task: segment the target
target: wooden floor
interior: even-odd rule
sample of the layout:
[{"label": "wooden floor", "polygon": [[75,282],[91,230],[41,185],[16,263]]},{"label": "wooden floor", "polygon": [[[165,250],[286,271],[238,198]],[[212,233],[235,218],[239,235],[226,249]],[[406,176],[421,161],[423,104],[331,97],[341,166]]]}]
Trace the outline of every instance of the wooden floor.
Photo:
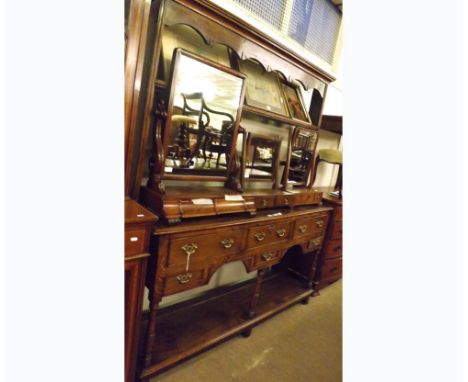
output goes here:
[{"label": "wooden floor", "polygon": [[311,299],[308,305],[297,304],[256,327],[249,338],[238,336],[168,371],[153,378],[150,382],[222,382],[226,381],[253,382],[271,381],[286,382],[340,382],[342,378],[342,282],[338,281],[322,291],[320,296]]}]

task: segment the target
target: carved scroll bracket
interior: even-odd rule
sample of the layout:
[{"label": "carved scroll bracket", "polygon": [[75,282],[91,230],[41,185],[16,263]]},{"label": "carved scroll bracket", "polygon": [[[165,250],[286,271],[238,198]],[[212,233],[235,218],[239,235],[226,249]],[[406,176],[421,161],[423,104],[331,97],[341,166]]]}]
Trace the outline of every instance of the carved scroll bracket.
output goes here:
[{"label": "carved scroll bracket", "polygon": [[149,167],[149,174],[148,187],[161,194],[165,193],[164,183],[162,181],[162,176],[164,172],[164,166],[165,162],[164,149],[162,141],[162,129],[165,124],[167,113],[166,105],[164,100],[158,100],[154,114],[155,119],[153,124],[152,139],[153,142],[152,149],[148,165]]}]

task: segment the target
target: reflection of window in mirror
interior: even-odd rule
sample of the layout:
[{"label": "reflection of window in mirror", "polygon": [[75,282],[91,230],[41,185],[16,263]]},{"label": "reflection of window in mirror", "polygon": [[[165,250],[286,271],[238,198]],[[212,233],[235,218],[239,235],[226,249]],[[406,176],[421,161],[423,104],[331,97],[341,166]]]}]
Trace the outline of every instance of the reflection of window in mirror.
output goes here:
[{"label": "reflection of window in mirror", "polygon": [[227,46],[220,44],[215,44],[212,46],[207,45],[202,36],[195,29],[190,26],[181,24],[171,26],[165,25],[162,34],[162,52],[158,70],[158,79],[168,82],[169,78],[173,54],[175,49],[180,48],[196,54],[228,67],[230,66],[230,60]]}]

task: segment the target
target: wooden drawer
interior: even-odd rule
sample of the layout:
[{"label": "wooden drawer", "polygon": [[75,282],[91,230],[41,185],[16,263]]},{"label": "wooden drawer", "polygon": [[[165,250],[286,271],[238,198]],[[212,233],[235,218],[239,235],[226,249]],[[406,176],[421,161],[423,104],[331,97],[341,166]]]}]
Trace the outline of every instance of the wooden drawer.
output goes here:
[{"label": "wooden drawer", "polygon": [[324,258],[326,259],[338,257],[342,258],[342,241],[341,239],[338,239],[334,240],[328,240],[324,247]]},{"label": "wooden drawer", "polygon": [[254,265],[255,269],[259,269],[268,267],[273,265],[279,262],[279,250],[263,250],[258,253],[258,254],[254,256]]},{"label": "wooden drawer", "polygon": [[324,232],[327,225],[328,217],[327,215],[317,215],[319,216],[307,217],[309,218],[298,219],[295,224],[294,235],[295,238],[305,236],[320,234]]},{"label": "wooden drawer", "polygon": [[164,280],[164,288],[163,295],[166,296],[172,294],[177,293],[194,288],[203,285],[207,282],[206,278],[208,273],[204,268],[199,270],[191,270],[187,272],[183,272],[177,275],[170,276],[166,276]]},{"label": "wooden drawer", "polygon": [[139,254],[145,252],[145,247],[147,240],[147,232],[145,228],[136,228],[132,229],[125,229],[125,256],[127,257],[133,255]]},{"label": "wooden drawer", "polygon": [[288,239],[290,235],[291,226],[291,222],[281,222],[277,223],[253,227],[249,229],[247,244],[247,248],[252,248],[276,242],[284,241]]},{"label": "wooden drawer", "polygon": [[295,195],[294,201],[294,205],[302,205],[317,204],[321,202],[322,198],[322,193],[320,192],[312,192],[310,193],[300,193]]},{"label": "wooden drawer", "polygon": [[335,209],[335,220],[338,221],[342,221],[343,217],[342,216],[342,206],[336,206]]},{"label": "wooden drawer", "polygon": [[342,275],[342,258],[337,258],[339,259],[335,259],[325,260],[322,267],[321,276],[321,280],[327,280],[331,279],[340,278]]},{"label": "wooden drawer", "polygon": [[291,194],[289,195],[276,196],[275,199],[275,206],[279,207],[292,206],[294,205],[295,195],[293,194]]},{"label": "wooden drawer", "polygon": [[333,224],[333,225],[330,232],[330,238],[333,239],[342,239],[342,221],[335,221]]},{"label": "wooden drawer", "polygon": [[226,229],[219,230],[215,233],[207,234],[201,233],[194,235],[186,236],[182,237],[178,236],[171,238],[169,246],[169,254],[167,262],[167,266],[186,265],[188,255],[190,255],[190,264],[203,262],[214,257],[224,257],[224,255],[229,255],[240,252],[244,249],[245,243],[246,230],[241,228]]},{"label": "wooden drawer", "polygon": [[270,197],[267,196],[263,197],[256,197],[255,200],[255,204],[257,209],[267,208],[271,208],[274,207],[275,203],[275,199],[274,197]]},{"label": "wooden drawer", "polygon": [[321,247],[324,240],[324,235],[322,234],[315,237],[308,242],[307,249],[310,251],[314,251],[320,248]]}]

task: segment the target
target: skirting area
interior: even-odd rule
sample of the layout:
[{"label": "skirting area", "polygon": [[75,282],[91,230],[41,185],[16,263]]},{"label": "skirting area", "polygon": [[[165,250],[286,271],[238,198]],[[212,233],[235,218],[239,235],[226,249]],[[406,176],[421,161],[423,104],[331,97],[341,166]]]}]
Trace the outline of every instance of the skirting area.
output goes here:
[{"label": "skirting area", "polygon": [[246,339],[238,336],[152,379],[151,382],[217,382],[221,381],[244,382],[340,382],[342,378],[342,281],[340,280],[321,291],[321,296],[311,299],[308,305],[297,304],[285,311],[254,328],[250,337]]}]

